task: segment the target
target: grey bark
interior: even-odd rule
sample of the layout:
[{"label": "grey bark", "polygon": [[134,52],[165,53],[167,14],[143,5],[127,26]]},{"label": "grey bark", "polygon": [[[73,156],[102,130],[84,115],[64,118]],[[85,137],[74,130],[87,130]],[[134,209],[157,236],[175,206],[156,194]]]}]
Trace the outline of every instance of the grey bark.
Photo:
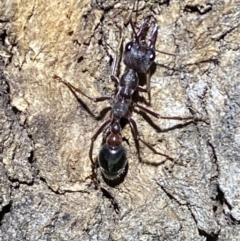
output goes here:
[{"label": "grey bark", "polygon": [[[133,13],[134,24],[139,27],[143,17],[153,13],[159,23],[159,34],[156,48],[161,50],[177,54],[173,57],[157,53],[155,69],[151,78],[151,108],[164,116],[197,116],[209,121],[209,125],[203,122],[189,122],[157,119],[133,112],[133,117],[137,122],[141,137],[158,151],[174,157],[179,163],[174,163],[156,154],[141,144],[141,154],[143,161],[139,162],[131,131],[127,124],[122,135],[129,141],[123,142],[128,152],[129,169],[124,181],[115,187],[108,186],[102,179],[98,169],[99,187],[95,188],[91,181],[91,163],[88,156],[91,138],[108,114],[100,122],[90,115],[85,106],[96,116],[109,104],[105,102],[96,104],[78,93],[79,102],[65,85],[52,78],[56,74],[91,96],[111,95],[115,88],[110,79],[111,65],[122,36],[125,44],[131,39],[132,33],[130,26],[125,27],[124,23],[131,12],[133,1],[79,1],[59,2],[31,1],[4,1],[0,2],[0,58],[1,62],[0,97],[0,161],[0,240],[7,240],[170,240],[240,240],[240,187],[240,94],[239,75],[240,1],[228,1],[205,0],[191,1],[138,1],[138,13]],[[100,135],[94,145],[94,157],[96,158],[104,135]],[[121,62],[120,76],[125,67]],[[140,94],[147,100],[149,95]]]}]

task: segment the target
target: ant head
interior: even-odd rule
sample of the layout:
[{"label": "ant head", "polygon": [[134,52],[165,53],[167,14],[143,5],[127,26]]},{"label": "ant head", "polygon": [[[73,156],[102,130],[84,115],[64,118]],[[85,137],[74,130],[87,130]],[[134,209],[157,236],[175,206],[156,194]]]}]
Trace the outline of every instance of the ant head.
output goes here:
[{"label": "ant head", "polygon": [[158,32],[158,28],[157,21],[153,15],[150,15],[144,18],[138,31],[136,31],[132,21],[130,18],[130,22],[133,32],[134,36],[133,40],[126,44],[124,52],[124,64],[129,68],[139,73],[146,73],[149,69],[155,58],[155,46],[157,38]]},{"label": "ant head", "polygon": [[126,44],[124,52],[124,57],[123,59],[124,63],[128,68],[133,69],[137,72],[142,73],[146,73],[149,69],[155,58],[155,52],[153,48],[148,46],[145,41],[141,41],[139,42],[135,41],[131,41]]}]

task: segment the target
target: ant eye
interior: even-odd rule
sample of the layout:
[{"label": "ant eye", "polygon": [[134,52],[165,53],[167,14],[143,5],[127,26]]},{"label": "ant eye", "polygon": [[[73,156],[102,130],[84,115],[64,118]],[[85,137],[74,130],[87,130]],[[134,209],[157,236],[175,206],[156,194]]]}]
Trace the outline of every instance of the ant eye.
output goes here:
[{"label": "ant eye", "polygon": [[131,42],[127,43],[125,47],[125,51],[128,52],[131,50],[133,44],[134,43]]},{"label": "ant eye", "polygon": [[151,50],[149,53],[149,57],[150,61],[153,61],[155,58],[155,51]]}]

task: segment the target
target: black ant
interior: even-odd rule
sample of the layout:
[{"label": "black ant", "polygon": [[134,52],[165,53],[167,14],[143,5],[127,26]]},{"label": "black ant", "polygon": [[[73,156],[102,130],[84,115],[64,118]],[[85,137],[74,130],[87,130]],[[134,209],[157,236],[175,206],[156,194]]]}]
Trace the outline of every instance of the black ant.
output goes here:
[{"label": "black ant", "polygon": [[[69,83],[57,76],[53,76],[56,78],[70,89],[80,93],[95,102],[108,100],[112,100],[111,113],[110,118],[103,123],[96,132],[91,139],[91,144],[89,152],[89,156],[93,167],[93,172],[95,172],[95,164],[92,155],[94,143],[100,133],[108,131],[105,143],[101,147],[98,157],[98,163],[101,169],[103,176],[108,180],[114,180],[120,177],[124,173],[127,163],[127,154],[125,149],[122,144],[123,140],[121,134],[122,128],[120,122],[122,118],[126,119],[130,125],[135,141],[139,158],[140,160],[139,145],[139,141],[140,141],[155,153],[165,157],[171,161],[175,162],[175,159],[165,154],[158,152],[150,145],[140,138],[136,122],[131,118],[131,108],[137,107],[141,110],[157,118],[167,119],[184,120],[205,121],[201,119],[192,117],[164,117],[153,111],[132,101],[133,94],[137,91],[149,92],[149,82],[147,88],[139,87],[139,82],[138,73],[147,73],[155,58],[155,43],[156,43],[158,28],[156,23],[154,26],[152,32],[149,38],[149,45],[145,40],[148,31],[150,27],[149,20],[154,17],[150,15],[144,19],[138,32],[135,32],[132,22],[131,24],[134,34],[134,39],[130,42],[126,44],[124,55],[124,62],[127,67],[127,69],[120,79],[115,75],[116,69],[119,64],[119,59],[116,54],[114,61],[111,76],[111,80],[115,82],[118,87],[118,91],[113,97],[105,96],[94,98],[90,97]],[[122,40],[120,44],[119,50],[121,48]]]},{"label": "black ant", "polygon": [[[110,132],[106,139],[106,143],[101,148],[98,158],[99,165],[103,174],[106,178],[111,180],[117,178],[124,172],[127,162],[127,158],[126,151],[122,144],[122,140],[121,133],[122,129],[120,123],[121,118],[127,119],[134,135],[134,139],[138,142],[139,138],[136,122],[131,117],[130,109],[133,105],[132,97],[135,91],[147,91],[138,84],[139,81],[137,72],[141,72],[146,73],[154,60],[155,56],[155,45],[157,34],[157,28],[154,28],[149,46],[143,39],[143,35],[145,35],[149,27],[149,23],[150,17],[148,16],[143,22],[133,41],[129,42],[125,47],[126,53],[124,57],[125,63],[129,68],[125,72],[120,79],[115,75],[116,69],[119,64],[119,58],[115,57],[112,70],[111,79],[118,85],[118,91],[114,97],[104,96],[96,98],[91,98],[80,90],[56,76],[59,80],[70,88],[82,94],[93,101],[96,102],[113,99],[113,103],[111,111],[111,116],[108,120],[104,122],[93,136],[91,140],[91,144],[89,152],[89,157],[94,167],[94,162],[92,157],[93,145],[99,134],[108,129]],[[122,40],[119,46],[121,49]],[[143,106],[141,110],[145,110]],[[169,156],[165,155],[166,157],[170,158]],[[132,62],[131,66],[128,65]],[[140,108],[142,107],[136,104]]]}]

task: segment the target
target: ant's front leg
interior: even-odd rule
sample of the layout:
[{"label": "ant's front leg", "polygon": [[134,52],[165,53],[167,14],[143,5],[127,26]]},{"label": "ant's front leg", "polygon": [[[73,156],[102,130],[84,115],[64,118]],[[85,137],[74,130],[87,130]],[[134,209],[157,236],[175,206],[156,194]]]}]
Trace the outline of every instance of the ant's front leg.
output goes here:
[{"label": "ant's front leg", "polygon": [[122,54],[122,49],[123,37],[121,37],[121,39],[117,49],[117,53],[115,55],[113,63],[110,77],[113,82],[117,85],[119,84],[119,78],[116,76],[118,76],[119,68],[120,63]]},{"label": "ant's front leg", "polygon": [[101,133],[105,130],[110,123],[111,123],[112,119],[109,119],[103,123],[99,128],[96,133],[92,136],[91,141],[90,149],[89,150],[89,157],[92,163],[94,163],[92,156],[93,150],[93,146],[95,141],[99,135]]},{"label": "ant's front leg", "polygon": [[147,86],[143,87],[139,85],[138,84],[137,91],[143,92],[147,92],[148,93],[148,97],[151,104],[150,86],[150,72],[149,70],[146,74],[146,85]]}]

